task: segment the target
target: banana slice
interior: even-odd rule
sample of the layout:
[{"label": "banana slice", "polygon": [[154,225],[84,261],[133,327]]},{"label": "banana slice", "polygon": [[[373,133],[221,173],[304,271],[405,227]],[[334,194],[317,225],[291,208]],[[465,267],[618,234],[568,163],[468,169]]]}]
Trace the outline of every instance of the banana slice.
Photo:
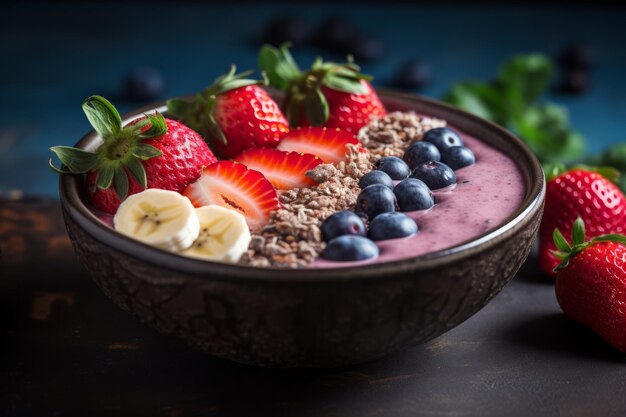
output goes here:
[{"label": "banana slice", "polygon": [[147,189],[139,193],[131,195],[123,201],[113,219],[115,229],[124,234],[144,242],[169,251],[181,251],[189,248],[199,235],[200,225],[194,208],[189,199],[176,192],[159,189]]},{"label": "banana slice", "polygon": [[229,262],[237,262],[241,256],[248,248],[251,238],[249,229],[244,216],[237,211],[229,209],[216,205],[209,205],[195,209],[200,222],[200,233],[197,239],[188,250],[182,252],[183,255],[209,260],[213,260]]}]

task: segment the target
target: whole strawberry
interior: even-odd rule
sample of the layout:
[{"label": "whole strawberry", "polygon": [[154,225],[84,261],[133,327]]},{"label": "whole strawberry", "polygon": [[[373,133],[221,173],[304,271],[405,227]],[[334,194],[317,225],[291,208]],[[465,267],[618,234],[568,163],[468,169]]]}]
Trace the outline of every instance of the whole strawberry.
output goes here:
[{"label": "whole strawberry", "polygon": [[577,217],[582,217],[587,225],[587,232],[590,237],[608,233],[624,233],[626,226],[626,198],[616,185],[607,179],[612,171],[608,170],[602,171],[606,176],[588,169],[575,169],[562,173],[557,172],[549,177],[546,187],[545,207],[539,233],[539,261],[541,270],[547,275],[555,277],[554,269],[559,262],[552,253],[556,248],[552,239],[552,232],[556,227],[567,236],[571,233],[573,223]]},{"label": "whole strawberry", "polygon": [[557,267],[555,290],[558,303],[565,314],[596,332],[619,351],[626,352],[626,275],[626,236],[616,234],[599,236],[585,242],[585,225],[579,217],[572,228],[572,247],[557,228],[554,232],[554,241],[557,248],[554,255],[562,261]]},{"label": "whole strawberry", "polygon": [[385,116],[386,111],[381,101],[369,82],[371,77],[358,73],[358,67],[351,62],[340,64],[316,60],[308,71],[303,72],[299,69],[286,46],[278,48],[267,45],[262,47],[259,56],[259,66],[267,75],[270,85],[286,92],[283,106],[291,127],[306,126],[323,126],[347,130],[355,134],[374,117]]},{"label": "whole strawberry", "polygon": [[203,135],[209,146],[223,158],[232,158],[248,148],[257,147],[276,147],[282,136],[289,131],[288,123],[276,102],[259,85],[265,82],[245,78],[250,72],[235,75],[236,69],[233,65],[229,73],[215,80],[214,84],[191,100],[176,98],[167,101],[169,114]]},{"label": "whole strawberry", "polygon": [[56,146],[51,148],[66,168],[61,171],[49,163],[56,172],[70,174],[86,174],[87,195],[95,208],[113,214],[127,195],[137,193],[146,188],[157,188],[181,192],[199,177],[203,167],[212,164],[217,160],[199,134],[179,122],[165,118],[159,113],[138,119],[124,126],[118,112],[110,102],[99,96],[92,96],[85,100],[82,107],[90,122],[102,139],[102,143],[95,152],[67,146]]}]

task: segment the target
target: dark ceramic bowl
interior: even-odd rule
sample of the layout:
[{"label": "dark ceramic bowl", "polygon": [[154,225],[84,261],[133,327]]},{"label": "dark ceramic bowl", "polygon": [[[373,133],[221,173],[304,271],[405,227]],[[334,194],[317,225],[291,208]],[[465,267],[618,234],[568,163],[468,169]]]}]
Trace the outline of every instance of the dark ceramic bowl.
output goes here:
[{"label": "dark ceramic bowl", "polygon": [[[545,187],[541,166],[530,150],[519,140],[501,127],[436,101],[414,96],[383,91],[381,97],[389,110],[408,110],[445,119],[451,124],[507,154],[520,165],[527,192],[519,209],[503,223],[489,232],[454,247],[410,259],[351,268],[310,270],[263,269],[196,260],[163,251],[123,236],[103,223],[89,211],[79,196],[76,178],[62,175],[60,182],[61,202],[69,235],[80,258],[102,290],[116,303],[162,333],[175,336],[212,355],[247,364],[272,367],[332,367],[369,361],[434,338],[463,322],[487,304],[514,275],[527,257],[542,215]],[[78,146],[89,149],[97,147],[98,137],[92,132],[80,140]],[[125,121],[154,108],[165,110],[162,103],[127,115]]]}]

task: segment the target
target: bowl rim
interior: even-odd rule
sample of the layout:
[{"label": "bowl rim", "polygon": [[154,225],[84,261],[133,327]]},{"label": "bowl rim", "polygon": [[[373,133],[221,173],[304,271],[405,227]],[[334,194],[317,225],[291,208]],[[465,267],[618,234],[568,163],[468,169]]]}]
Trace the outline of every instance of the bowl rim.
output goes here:
[{"label": "bowl rim", "polygon": [[[526,195],[517,210],[495,228],[454,246],[418,256],[392,261],[347,267],[313,268],[290,268],[268,267],[264,268],[194,259],[160,249],[133,239],[118,232],[103,222],[87,208],[80,196],[76,176],[61,174],[59,181],[59,191],[61,203],[67,215],[96,240],[135,259],[176,273],[194,276],[201,279],[252,280],[257,283],[308,282],[317,283],[380,278],[408,271],[423,271],[468,258],[499,244],[503,240],[525,226],[536,212],[541,210],[545,196],[545,180],[542,166],[528,146],[509,131],[494,123],[439,101],[417,95],[382,89],[376,89],[383,101],[396,99],[418,103],[433,110],[434,114],[426,112],[427,116],[442,118],[462,118],[477,129],[483,128],[506,140],[525,159],[524,164],[515,161],[520,171],[528,170],[525,175],[529,182],[526,186]],[[124,124],[150,111],[164,111],[166,101],[161,101],[127,113],[121,116]],[[74,146],[90,149],[98,143],[96,133],[92,130],[81,138]],[[510,157],[511,153],[498,149]],[[460,129],[474,135],[464,127]],[[483,139],[476,137],[484,143]]]}]

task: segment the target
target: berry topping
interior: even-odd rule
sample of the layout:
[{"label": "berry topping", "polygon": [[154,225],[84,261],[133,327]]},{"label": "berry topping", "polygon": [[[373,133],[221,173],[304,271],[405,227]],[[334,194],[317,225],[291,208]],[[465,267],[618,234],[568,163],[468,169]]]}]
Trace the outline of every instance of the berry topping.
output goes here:
[{"label": "berry topping", "polygon": [[291,127],[302,126],[323,126],[341,128],[356,134],[371,118],[385,115],[386,111],[377,94],[368,82],[371,78],[358,72],[359,68],[352,62],[338,64],[317,59],[308,71],[302,72],[298,67],[286,46],[278,48],[267,45],[262,47],[259,56],[259,66],[269,79],[270,85],[286,92],[283,106]]},{"label": "berry topping", "polygon": [[347,151],[346,144],[360,145],[360,141],[351,133],[340,129],[320,127],[305,127],[291,130],[282,140],[278,147],[279,150],[313,154],[319,157],[325,163],[337,163],[344,159]]},{"label": "berry topping", "polygon": [[428,161],[417,166],[413,171],[410,178],[415,178],[422,181],[432,190],[444,188],[456,184],[456,176],[453,170],[448,166],[440,162],[434,161]]},{"label": "berry topping", "polygon": [[244,215],[249,226],[253,231],[258,230],[268,221],[271,211],[278,209],[280,205],[276,191],[272,185],[260,172],[248,169],[245,165],[232,161],[219,161],[205,168],[198,180],[185,189],[184,193],[191,201],[195,207],[199,207],[212,204],[216,204],[227,208],[236,210]]},{"label": "berry topping", "polygon": [[359,182],[359,187],[362,189],[374,184],[380,184],[392,189],[394,188],[393,180],[391,178],[387,173],[378,170],[374,170],[367,173],[362,176]]},{"label": "berry topping", "polygon": [[113,105],[101,96],[92,96],[85,100],[82,107],[91,124],[102,140],[101,145],[93,152],[66,146],[57,146],[50,148],[65,166],[60,170],[54,167],[50,161],[51,167],[57,172],[65,174],[86,174],[87,195],[92,204],[99,210],[113,214],[127,195],[135,194],[147,188],[156,188],[181,192],[192,182],[198,178],[203,167],[217,160],[200,136],[194,131],[181,123],[165,118],[160,114],[150,115],[133,121],[122,127],[122,118]]},{"label": "berry topping", "polygon": [[285,190],[313,186],[318,184],[305,174],[318,165],[322,163],[322,159],[310,154],[304,154],[296,152],[287,152],[270,148],[253,148],[245,151],[236,157],[234,160],[245,165],[250,169],[261,172],[272,184],[275,188]]},{"label": "berry topping", "polygon": [[365,260],[375,258],[379,255],[379,249],[375,243],[363,236],[351,235],[342,235],[331,240],[321,254],[322,257],[328,260],[341,262]]},{"label": "berry topping", "polygon": [[437,147],[440,152],[442,152],[449,147],[454,146],[465,146],[459,134],[455,131],[449,128],[435,128],[424,133],[423,139],[424,141],[432,143]]},{"label": "berry topping", "polygon": [[412,144],[405,152],[403,156],[403,159],[412,171],[414,169],[421,163],[429,161],[440,161],[441,156],[439,151],[435,145],[429,142],[419,141]]},{"label": "berry topping", "polygon": [[245,78],[249,72],[236,75],[234,65],[229,73],[215,80],[214,84],[191,100],[176,98],[167,101],[168,113],[202,134],[212,148],[225,158],[232,158],[246,149],[258,146],[275,147],[285,133],[289,130],[287,122],[278,105],[259,85],[264,82]]},{"label": "berry topping", "polygon": [[381,213],[390,212],[394,212],[396,205],[396,199],[392,190],[385,186],[380,184],[374,184],[363,189],[360,193],[357,199],[355,210],[357,214],[367,216],[370,220]]},{"label": "berry topping", "polygon": [[349,211],[341,211],[333,214],[327,218],[322,224],[321,228],[324,241],[328,242],[336,237],[344,235],[353,235],[366,236],[366,228],[361,218],[353,212]]},{"label": "berry topping", "polygon": [[464,146],[453,146],[444,150],[441,155],[441,162],[447,165],[454,170],[469,166],[475,164],[476,159],[474,153],[468,148]]},{"label": "berry topping", "polygon": [[426,184],[421,180],[414,178],[408,178],[398,183],[393,190],[396,197],[399,208],[402,211],[412,211],[430,209],[434,204],[432,193]]},{"label": "berry topping", "polygon": [[368,234],[369,238],[375,241],[383,240],[406,237],[414,235],[418,232],[418,227],[414,220],[405,214],[397,212],[393,212],[391,213],[383,213],[376,216],[370,223]]},{"label": "berry topping", "polygon": [[[567,237],[571,234],[573,224],[577,217],[582,217],[585,222],[587,234],[590,238],[609,233],[624,233],[626,225],[626,198],[618,186],[598,172],[593,172],[588,168],[553,173],[547,175],[545,208],[539,231],[539,264],[542,271],[549,276],[555,277],[553,270],[560,261],[551,253],[556,248],[552,239],[552,233],[556,227]],[[607,175],[614,174],[609,170],[602,173]]]},{"label": "berry topping", "polygon": [[411,172],[409,166],[401,159],[397,157],[393,156],[388,156],[379,159],[375,165],[376,169],[386,173],[390,176],[392,180],[401,180],[407,178]]},{"label": "berry topping", "polygon": [[430,66],[422,62],[415,60],[409,60],[403,62],[398,66],[393,82],[394,85],[402,89],[418,89],[426,87],[431,83],[431,78],[432,78]]}]

